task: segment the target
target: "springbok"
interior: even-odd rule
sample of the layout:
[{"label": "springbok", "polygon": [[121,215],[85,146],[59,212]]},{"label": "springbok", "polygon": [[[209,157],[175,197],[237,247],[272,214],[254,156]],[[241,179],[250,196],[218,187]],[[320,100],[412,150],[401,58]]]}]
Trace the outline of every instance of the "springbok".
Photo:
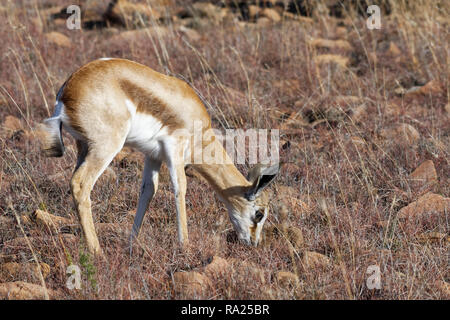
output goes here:
[{"label": "springbok", "polygon": [[[211,120],[203,104],[192,88],[182,80],[156,72],[148,67],[129,60],[104,58],[90,62],[73,73],[57,93],[54,114],[41,124],[43,154],[49,157],[61,157],[64,152],[61,130],[63,126],[75,139],[78,151],[78,158],[70,186],[89,252],[93,254],[102,254],[94,226],[91,208],[90,193],[96,181],[125,144],[144,152],[145,162],[138,206],[131,232],[130,240],[136,239],[149,203],[158,187],[158,176],[162,161],[166,161],[176,201],[178,239],[184,245],[188,240],[185,200],[186,188],[186,152],[192,139],[174,134],[179,128],[192,133],[194,121],[201,122],[203,130],[211,129]],[[278,172],[278,165],[266,166],[258,165],[251,169],[247,180],[235,167],[220,143],[216,142],[215,150],[223,152],[224,162],[216,164],[195,163],[191,166],[207,180],[225,204],[238,238],[247,244],[257,246],[261,231],[268,214],[268,196],[264,188],[273,181]],[[193,147],[204,147],[203,141]]]}]

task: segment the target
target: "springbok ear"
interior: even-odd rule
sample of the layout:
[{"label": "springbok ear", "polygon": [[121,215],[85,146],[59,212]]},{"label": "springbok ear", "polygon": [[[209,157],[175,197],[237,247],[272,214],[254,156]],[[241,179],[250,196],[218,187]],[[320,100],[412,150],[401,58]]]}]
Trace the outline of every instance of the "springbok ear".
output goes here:
[{"label": "springbok ear", "polygon": [[276,164],[271,166],[267,166],[260,164],[256,165],[256,166],[249,170],[248,177],[247,176],[248,181],[252,182],[252,186],[249,189],[245,194],[246,199],[250,201],[254,200],[259,195],[261,191],[265,188],[271,183],[272,183],[279,172],[280,168],[280,164]]}]

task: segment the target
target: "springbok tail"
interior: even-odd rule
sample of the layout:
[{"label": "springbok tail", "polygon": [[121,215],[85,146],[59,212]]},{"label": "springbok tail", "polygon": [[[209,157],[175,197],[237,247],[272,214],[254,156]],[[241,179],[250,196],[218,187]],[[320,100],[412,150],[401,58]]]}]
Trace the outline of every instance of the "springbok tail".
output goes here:
[{"label": "springbok tail", "polygon": [[42,146],[41,150],[46,157],[61,157],[64,153],[64,146],[62,138],[62,127],[61,112],[63,103],[59,100],[62,94],[65,84],[60,88],[60,89],[56,97],[56,101],[55,108],[54,112],[51,118],[45,119],[43,123],[39,125],[40,138],[41,140]]}]

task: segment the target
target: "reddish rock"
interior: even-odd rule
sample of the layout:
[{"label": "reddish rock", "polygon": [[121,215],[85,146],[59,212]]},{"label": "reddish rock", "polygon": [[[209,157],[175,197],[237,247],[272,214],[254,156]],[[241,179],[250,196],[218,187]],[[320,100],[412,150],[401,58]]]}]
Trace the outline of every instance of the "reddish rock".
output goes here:
[{"label": "reddish rock", "polygon": [[223,258],[217,256],[213,256],[210,263],[205,267],[205,274],[211,277],[215,277],[223,275],[230,271],[231,271],[231,267],[227,260]]},{"label": "reddish rock", "polygon": [[436,213],[444,215],[444,214],[449,212],[450,208],[450,198],[445,198],[440,195],[429,192],[428,193],[419,198],[418,200],[411,203],[407,206],[401,209],[398,213],[398,217],[401,218],[413,217],[426,215],[427,214]]},{"label": "reddish rock", "polygon": [[72,47],[72,43],[70,39],[68,37],[61,33],[57,32],[51,32],[46,34],[46,38],[48,42],[54,44],[59,47],[69,48]]},{"label": "reddish rock", "polygon": [[305,251],[303,257],[302,261],[304,265],[307,269],[317,269],[330,267],[332,264],[329,258],[326,256],[322,254],[316,252],[310,251]]},{"label": "reddish rock", "polygon": [[[28,283],[20,281],[10,282],[0,284],[0,299],[5,300],[42,300],[46,298],[46,292],[45,288],[39,285],[33,284]],[[47,290],[49,295],[52,293]]]},{"label": "reddish rock", "polygon": [[352,46],[351,45],[348,41],[344,40],[333,40],[318,38],[319,39],[314,39],[309,42],[310,45],[315,48],[320,49],[337,50],[341,50],[347,52],[353,50]]},{"label": "reddish rock", "polygon": [[333,54],[322,54],[320,55],[319,55],[314,58],[314,62],[320,66],[326,65],[329,64],[333,64],[337,66],[342,68],[346,68],[349,62],[349,58],[344,56]]},{"label": "reddish rock", "polygon": [[0,265],[0,279],[3,281],[13,281],[22,279],[31,276],[35,280],[40,280],[40,272],[44,278],[47,278],[50,272],[50,267],[48,264],[41,262],[38,266],[35,262],[29,263],[25,263],[9,262]]},{"label": "reddish rock", "polygon": [[424,162],[418,167],[410,174],[409,178],[412,183],[413,186],[424,186],[436,183],[438,178],[434,164],[431,160],[428,160]]},{"label": "reddish rock", "polygon": [[193,298],[205,292],[211,284],[210,279],[206,276],[194,271],[189,272],[176,272],[173,274],[174,288],[176,292],[185,294],[188,298]]},{"label": "reddish rock", "polygon": [[275,276],[276,281],[280,284],[281,287],[286,288],[295,287],[299,284],[299,280],[297,275],[291,272],[283,271],[278,271]]}]

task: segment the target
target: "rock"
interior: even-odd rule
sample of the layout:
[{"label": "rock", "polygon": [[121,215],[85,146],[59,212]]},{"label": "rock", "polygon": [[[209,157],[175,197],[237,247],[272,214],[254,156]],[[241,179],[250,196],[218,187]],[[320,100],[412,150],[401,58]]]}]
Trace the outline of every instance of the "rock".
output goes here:
[{"label": "rock", "polygon": [[45,211],[38,209],[33,213],[32,213],[30,217],[32,219],[27,221],[27,215],[23,216],[23,219],[25,223],[29,221],[29,222],[33,221],[40,225],[41,226],[48,227],[55,231],[61,229],[61,228],[67,226],[72,225],[75,223],[70,219],[54,215],[51,214]]},{"label": "rock", "polygon": [[272,83],[272,87],[278,91],[279,91],[281,95],[286,96],[295,96],[299,94],[299,90],[301,86],[299,80],[297,79],[285,79],[281,80],[275,81]]},{"label": "rock", "polygon": [[331,266],[332,264],[329,258],[326,256],[322,254],[316,252],[310,251],[305,251],[303,256],[302,261],[305,267],[309,269],[314,269],[327,268]]},{"label": "rock", "polygon": [[151,8],[148,4],[144,3],[132,3],[126,0],[112,0],[108,8],[103,16],[111,23],[120,25],[127,28],[145,25],[148,25],[150,21],[159,19],[161,15],[156,11]]},{"label": "rock", "polygon": [[264,234],[262,241],[263,245],[268,245],[276,239],[288,242],[292,247],[295,250],[302,248],[304,244],[304,240],[302,231],[298,228],[294,226],[290,226],[285,223],[281,224],[274,224],[270,226],[266,226],[263,230]]},{"label": "rock", "polygon": [[351,45],[348,41],[344,40],[333,40],[318,38],[310,41],[309,44],[313,47],[317,49],[339,50],[346,52],[352,51],[353,49]]},{"label": "rock", "polygon": [[394,57],[400,56],[402,53],[401,51],[395,43],[391,41],[389,45],[389,47],[387,51],[387,54]]},{"label": "rock", "polygon": [[381,130],[380,133],[381,136],[386,139],[396,143],[402,146],[411,146],[415,145],[419,142],[420,138],[420,133],[412,126],[408,124],[403,123],[395,127]]},{"label": "rock", "polygon": [[204,271],[207,276],[213,278],[218,276],[222,276],[228,272],[231,271],[231,267],[227,260],[223,258],[216,256],[212,256],[211,260],[207,266],[205,267]]},{"label": "rock", "polygon": [[422,86],[416,86],[409,89],[404,92],[406,98],[407,97],[413,97],[424,96],[441,94],[443,92],[442,85],[438,80],[432,80]]},{"label": "rock", "polygon": [[278,199],[287,207],[288,211],[292,213],[295,217],[306,217],[311,213],[311,209],[309,205],[301,199],[299,191],[292,187],[279,185],[277,188]]},{"label": "rock", "polygon": [[385,107],[385,111],[386,115],[391,116],[399,116],[401,112],[401,108],[395,103],[387,103]]},{"label": "rock", "polygon": [[333,54],[322,54],[320,55],[319,55],[314,58],[314,62],[320,66],[326,65],[328,64],[332,64],[342,68],[346,68],[349,62],[349,58],[348,58],[344,56]]},{"label": "rock", "polygon": [[165,27],[161,26],[153,26],[155,27],[150,27],[137,30],[131,30],[125,31],[108,39],[108,42],[116,43],[120,44],[121,43],[129,43],[129,44],[145,42],[146,41],[150,41],[150,39],[154,39],[155,41],[159,41],[156,39],[165,37],[169,34],[169,30]]},{"label": "rock", "polygon": [[271,25],[272,23],[272,22],[269,18],[265,17],[260,17],[259,19],[258,17],[257,23],[256,21],[257,26],[262,27],[266,27]]},{"label": "rock", "polygon": [[0,265],[0,280],[8,282],[9,281],[14,281],[22,279],[31,275],[32,278],[39,281],[40,277],[40,271],[45,280],[50,273],[50,266],[44,262],[39,263],[40,269],[35,262],[29,263],[25,263],[9,262]]},{"label": "rock", "polygon": [[335,36],[338,38],[346,38],[348,33],[346,28],[341,26],[338,26],[335,30]]},{"label": "rock", "polygon": [[265,8],[260,12],[261,17],[265,17],[269,19],[273,22],[279,22],[281,21],[281,17],[279,13],[275,10],[270,8]]},{"label": "rock", "polygon": [[23,127],[20,120],[16,117],[11,115],[9,115],[5,117],[5,119],[2,124],[2,131],[6,132],[6,133],[10,134],[14,133],[23,129]]},{"label": "rock", "polygon": [[214,22],[221,22],[227,14],[227,10],[223,10],[219,7],[214,5],[211,3],[199,2],[197,2],[192,5],[194,16],[206,17],[210,19]]},{"label": "rock", "polygon": [[439,280],[435,282],[435,284],[439,290],[443,295],[444,298],[446,299],[450,299],[450,285],[448,282],[441,280]]},{"label": "rock", "polygon": [[184,26],[180,26],[178,30],[188,39],[191,41],[199,41],[201,38],[200,34],[195,30]]},{"label": "rock", "polygon": [[248,16],[251,21],[256,21],[259,16],[261,12],[261,8],[259,6],[255,5],[249,5],[248,8]]},{"label": "rock", "polygon": [[429,185],[434,184],[436,183],[438,178],[437,175],[435,167],[433,161],[429,160],[428,160],[424,162],[411,173],[409,177],[413,186],[425,186]]},{"label": "rock", "polygon": [[45,35],[48,42],[51,43],[52,43],[59,47],[69,48],[72,47],[72,43],[70,39],[68,37],[61,33],[53,31],[53,32],[48,33]]},{"label": "rock", "polygon": [[450,211],[450,198],[444,198],[443,196],[429,192],[428,192],[417,200],[402,208],[398,213],[398,218],[402,219],[410,217],[416,217],[421,216],[432,213],[436,213],[444,215]]},{"label": "rock", "polygon": [[423,233],[417,236],[417,240],[420,241],[418,242],[424,244],[429,243],[433,243],[448,242],[450,237],[446,234],[445,233],[433,232],[426,232],[428,233]]},{"label": "rock", "polygon": [[291,272],[283,271],[278,271],[275,276],[276,281],[284,288],[289,288],[298,286],[299,282],[298,276],[295,274]]},{"label": "rock", "polygon": [[[10,282],[0,284],[0,299],[5,300],[41,300],[45,299],[45,288],[39,285],[33,284],[28,283],[20,281]],[[50,295],[52,293],[47,290]]]},{"label": "rock", "polygon": [[234,258],[229,260],[230,264],[232,265],[232,269],[235,274],[244,278],[250,278],[259,282],[263,284],[267,282],[267,272],[256,264],[252,262],[248,261],[235,259]]},{"label": "rock", "polygon": [[350,136],[350,142],[354,147],[355,148],[360,152],[366,151],[367,145],[364,139],[360,137],[356,136],[352,136],[351,138]]},{"label": "rock", "polygon": [[[25,250],[29,250],[27,239],[24,237],[18,237],[4,242],[5,249],[6,248]],[[45,242],[46,246],[50,243],[56,239],[49,237],[28,237],[28,241],[30,242],[32,247],[36,250],[35,247],[42,246]],[[69,245],[73,245],[79,242],[76,236],[72,234],[67,234],[65,233],[60,235],[63,240],[64,244]]]},{"label": "rock", "polygon": [[195,271],[189,272],[175,272],[173,275],[174,287],[175,291],[179,293],[183,293],[190,298],[193,298],[200,295],[204,292],[210,287],[211,283],[209,278]]}]

